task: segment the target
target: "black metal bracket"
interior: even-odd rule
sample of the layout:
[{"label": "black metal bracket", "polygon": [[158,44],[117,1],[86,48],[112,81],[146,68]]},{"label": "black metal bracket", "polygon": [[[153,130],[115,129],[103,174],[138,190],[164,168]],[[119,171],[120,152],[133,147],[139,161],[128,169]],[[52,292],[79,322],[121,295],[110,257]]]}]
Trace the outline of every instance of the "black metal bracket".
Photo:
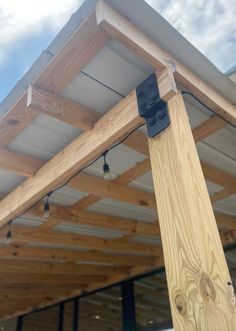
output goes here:
[{"label": "black metal bracket", "polygon": [[143,81],[136,89],[137,98],[139,113],[139,115],[145,119],[147,127],[148,136],[152,138],[157,135],[161,133],[164,129],[168,127],[170,123],[170,120],[168,112],[168,107],[166,102],[160,98],[159,90],[157,81],[156,74],[151,74],[148,78]]}]

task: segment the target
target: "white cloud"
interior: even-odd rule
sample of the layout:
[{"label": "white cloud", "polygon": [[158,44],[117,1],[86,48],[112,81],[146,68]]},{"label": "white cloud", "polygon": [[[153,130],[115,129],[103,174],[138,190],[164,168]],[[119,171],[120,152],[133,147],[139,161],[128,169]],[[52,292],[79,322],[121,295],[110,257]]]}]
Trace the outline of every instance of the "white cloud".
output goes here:
[{"label": "white cloud", "polygon": [[80,0],[39,0],[35,1],[31,0],[0,0],[0,64],[6,56],[9,49],[14,46],[14,42],[22,37],[26,37],[33,34],[41,31],[43,27],[47,26],[51,29],[55,29],[56,30],[62,27],[71,14],[78,8],[82,1]]},{"label": "white cloud", "polygon": [[223,71],[236,64],[236,10],[235,0],[181,0],[146,0],[149,4],[159,12],[163,16],[182,34],[195,46],[203,53],[216,65]]}]

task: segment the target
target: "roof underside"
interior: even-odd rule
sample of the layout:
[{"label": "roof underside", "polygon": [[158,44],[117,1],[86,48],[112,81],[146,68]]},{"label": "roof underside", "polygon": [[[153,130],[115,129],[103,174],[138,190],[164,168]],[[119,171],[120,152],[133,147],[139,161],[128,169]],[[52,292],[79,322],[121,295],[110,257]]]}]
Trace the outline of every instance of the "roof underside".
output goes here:
[{"label": "roof underside", "polygon": [[[99,113],[104,114],[121,100],[151,73],[155,71],[153,67],[134,54],[120,43],[112,39],[108,41],[105,45],[96,55],[75,77],[63,90],[60,95],[69,99],[74,100]],[[124,13],[146,33],[195,72],[208,83],[230,100],[236,102],[236,85],[222,74],[167,23],[155,12],[142,1],[118,1],[106,1]],[[13,249],[10,254],[3,250],[7,247],[5,234],[1,237],[2,257],[14,258],[11,253],[15,251],[39,249],[34,256],[26,260],[51,261],[50,256],[42,258],[42,250],[48,251],[57,249],[69,252],[90,252],[94,250],[109,254],[114,254],[113,250],[106,248],[99,249],[95,246],[81,245],[79,241],[70,240],[73,233],[96,240],[100,238],[115,240],[120,238],[130,243],[137,243],[146,247],[147,251],[117,251],[116,254],[124,254],[128,256],[144,256],[149,257],[150,249],[160,246],[160,237],[149,234],[138,234],[128,235],[126,230],[79,224],[66,218],[47,230],[54,235],[54,239],[46,235],[44,239],[36,240],[34,235],[23,244],[16,241],[20,246]],[[45,162],[49,160],[82,133],[82,129],[68,124],[43,114],[38,114],[29,125],[12,140],[7,147],[13,151],[26,154]],[[158,217],[155,208],[150,208],[127,201],[125,197],[117,198],[101,195],[84,204],[85,198],[92,195],[91,189],[81,191],[79,183],[77,187],[70,187],[66,186],[54,193],[50,198],[50,203],[62,206],[75,206],[91,212],[110,215],[143,223],[154,224]],[[232,125],[225,123],[225,126],[197,143],[197,147],[201,161],[221,171],[230,175],[236,180],[236,130]],[[1,106],[4,113],[25,90],[39,72],[62,46],[72,32],[79,24],[82,18],[86,16],[96,1],[87,1],[75,15],[32,69],[27,74],[12,93],[4,100]],[[209,193],[212,197],[214,211],[229,215],[236,219],[236,184],[233,189],[227,182],[223,186],[222,178],[207,174],[206,180]],[[148,154],[134,149],[125,144],[121,144],[108,153],[107,158],[114,180],[146,159]],[[185,96],[186,104],[192,129],[196,128],[208,119],[214,115],[189,96]],[[5,169],[0,169],[0,185],[1,195],[5,196],[27,178]],[[147,171],[126,185],[148,193],[153,197],[154,191],[151,172]],[[39,228],[48,222],[39,215],[27,215],[19,216],[14,222],[14,226],[32,228]],[[83,171],[89,175],[103,178],[103,160],[101,158]],[[10,315],[19,309],[19,305],[11,305],[12,311],[0,310],[0,316]],[[87,261],[83,260],[83,264],[102,265],[102,264],[116,266],[116,263],[95,261]],[[235,260],[233,252],[228,254],[231,267],[235,267]],[[25,305],[24,309],[42,304],[43,297],[32,305]],[[225,194],[222,199],[217,198],[217,194],[228,189],[230,194]],[[57,233],[65,233],[65,241],[61,240]],[[8,289],[17,279],[14,279],[11,284],[8,271]],[[61,262],[61,258],[54,258],[54,263]],[[138,130],[146,133],[144,127]],[[73,263],[82,263],[79,259]],[[2,273],[1,278],[6,276]],[[23,304],[21,300],[21,309]]]}]

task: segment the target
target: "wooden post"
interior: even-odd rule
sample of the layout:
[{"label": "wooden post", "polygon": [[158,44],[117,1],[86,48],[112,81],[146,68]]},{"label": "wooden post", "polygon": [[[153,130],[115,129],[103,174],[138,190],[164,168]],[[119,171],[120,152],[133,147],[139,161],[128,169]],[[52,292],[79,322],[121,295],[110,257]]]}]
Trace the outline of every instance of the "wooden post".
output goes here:
[{"label": "wooden post", "polygon": [[168,103],[171,124],[163,133],[149,140],[150,155],[161,233],[167,277],[169,294],[174,327],[175,331],[203,330],[208,331],[236,330],[235,298],[227,265],[207,189],[188,119],[182,95],[179,91]]}]

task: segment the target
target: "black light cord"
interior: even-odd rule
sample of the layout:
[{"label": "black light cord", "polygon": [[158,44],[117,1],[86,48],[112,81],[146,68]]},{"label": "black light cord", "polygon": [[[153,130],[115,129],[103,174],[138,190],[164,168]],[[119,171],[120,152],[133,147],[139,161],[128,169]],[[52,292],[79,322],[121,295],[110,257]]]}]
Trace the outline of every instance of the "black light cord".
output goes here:
[{"label": "black light cord", "polygon": [[[42,200],[46,197],[44,208],[49,209],[49,200],[52,195],[52,194],[66,186],[72,179],[87,168],[91,166],[98,160],[102,157],[105,157],[106,160],[106,155],[113,149],[117,147],[130,137],[133,133],[141,127],[145,125],[145,123],[142,124],[135,128],[128,134],[122,139],[116,143],[106,150],[96,158],[85,166],[83,167],[77,172],[72,176],[65,182],[61,185],[52,190],[45,195],[38,201],[27,209],[24,212],[17,216],[18,217],[20,217],[26,213],[35,206]],[[7,223],[8,226],[13,223],[14,219]]]},{"label": "black light cord", "polygon": [[190,92],[183,90],[185,91],[181,91],[182,95],[188,95],[192,97],[194,99],[201,105],[212,113],[213,113],[223,120],[230,125],[236,129],[236,125],[235,125],[228,120],[226,119],[218,113],[209,107],[199,99],[193,94]]}]

